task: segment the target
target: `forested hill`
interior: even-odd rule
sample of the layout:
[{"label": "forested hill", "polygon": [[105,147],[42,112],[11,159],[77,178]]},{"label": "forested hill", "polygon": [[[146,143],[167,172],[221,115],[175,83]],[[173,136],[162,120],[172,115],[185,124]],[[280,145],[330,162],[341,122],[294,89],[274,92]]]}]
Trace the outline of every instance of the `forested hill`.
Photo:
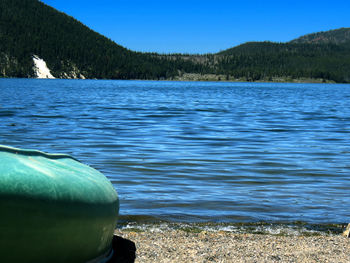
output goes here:
[{"label": "forested hill", "polygon": [[246,43],[215,54],[197,55],[186,55],[178,54],[164,55],[153,53],[142,53],[132,51],[93,31],[75,19],[46,5],[38,0],[0,0],[0,77],[39,77],[38,65],[44,61],[50,72],[45,71],[44,75],[59,78],[133,79],[218,80],[263,81],[319,81],[350,82],[350,29],[346,28],[307,35],[287,43],[259,42]]},{"label": "forested hill", "polygon": [[346,42],[342,44],[330,43],[296,43],[250,42],[218,53],[218,58],[217,67],[227,74],[239,77],[247,77],[247,80],[270,80],[274,78],[303,79],[303,78],[312,79],[330,80],[336,82],[350,82],[350,42]]},{"label": "forested hill", "polygon": [[336,82],[350,82],[350,28],[342,28],[340,29],[306,35],[286,43],[260,42],[249,42],[223,51],[217,54],[220,58],[217,67],[228,74],[241,77],[245,76],[249,80],[268,80],[275,78],[304,79],[302,78],[313,79],[330,80]]},{"label": "forested hill", "polygon": [[73,18],[52,8],[37,0],[0,0],[0,76],[11,77],[35,77],[35,70],[33,70],[33,55],[44,60],[54,77],[63,78],[83,77],[87,78],[120,79],[151,79],[170,78],[178,73],[178,68],[190,70],[197,70],[202,65],[194,65],[191,61],[171,60],[154,55],[138,53],[126,49],[103,36],[91,30]]}]

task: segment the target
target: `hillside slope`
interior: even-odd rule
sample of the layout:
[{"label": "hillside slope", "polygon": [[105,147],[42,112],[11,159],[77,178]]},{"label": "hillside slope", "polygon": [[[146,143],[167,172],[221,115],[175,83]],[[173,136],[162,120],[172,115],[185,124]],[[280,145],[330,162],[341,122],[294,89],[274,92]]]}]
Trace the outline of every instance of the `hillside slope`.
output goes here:
[{"label": "hillside slope", "polygon": [[150,54],[144,54],[131,51],[117,44],[103,36],[93,31],[73,18],[50,7],[36,0],[0,0],[0,76],[17,77],[35,77],[33,58],[35,56],[45,61],[53,76],[61,78],[77,78],[81,77],[92,78],[119,79],[152,79],[167,78],[177,74],[178,63],[183,67],[193,67],[192,62],[173,61]]},{"label": "hillside slope", "polygon": [[168,55],[134,52],[93,31],[75,19],[46,5],[38,0],[0,0],[0,77],[86,78],[107,79],[140,79],[221,80],[266,81],[290,81],[309,80],[343,82],[350,82],[350,29],[346,28],[307,35],[287,43],[259,42],[250,42],[223,51],[216,54],[194,55],[172,54]]},{"label": "hillside slope", "polygon": [[350,41],[350,28],[342,28],[338,29],[319,32],[305,35],[291,41],[288,43],[297,43],[295,44],[302,43],[323,44],[342,44],[346,43]]},{"label": "hillside slope", "polygon": [[[346,41],[345,33],[341,36],[333,37],[334,41],[329,36],[328,41],[294,41],[287,43],[259,42],[250,42],[223,51],[216,54],[219,58],[216,67],[225,74],[233,75],[239,77],[247,77],[248,80],[269,80],[272,78],[279,78],[300,79],[304,78],[311,79],[320,79],[338,82],[350,82],[350,42]],[[327,32],[317,34],[319,39],[325,39],[329,34]]]}]

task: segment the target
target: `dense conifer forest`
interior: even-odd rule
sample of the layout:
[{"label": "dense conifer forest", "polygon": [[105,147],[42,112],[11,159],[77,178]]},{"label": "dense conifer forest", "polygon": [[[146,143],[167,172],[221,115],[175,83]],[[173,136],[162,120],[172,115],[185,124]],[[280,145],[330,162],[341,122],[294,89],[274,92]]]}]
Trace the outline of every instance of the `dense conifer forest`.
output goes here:
[{"label": "dense conifer forest", "polygon": [[3,76],[14,77],[33,77],[33,54],[45,60],[52,73],[56,77],[64,77],[70,73],[78,75],[79,73],[88,78],[107,79],[153,79],[170,78],[178,73],[176,69],[181,68],[185,70],[199,70],[202,66],[196,65],[190,61],[174,60],[156,55],[133,52],[117,44],[103,36],[91,30],[76,20],[36,0],[0,0],[0,71]]},{"label": "dense conifer forest", "polygon": [[236,79],[250,81],[269,81],[279,79],[283,81],[303,79],[318,79],[322,81],[350,82],[350,28],[345,28],[303,36],[288,43],[256,42],[246,43],[215,54],[197,55],[142,53],[132,51],[93,31],[75,19],[48,6],[37,0],[0,0],[0,77],[36,77],[33,68],[33,56],[35,55],[43,59],[54,76],[58,78],[70,78],[83,76],[87,78],[108,79],[180,79],[187,74],[187,79],[192,80],[188,76],[192,74],[199,76],[210,75],[216,80],[231,80]]},{"label": "dense conifer forest", "polygon": [[219,53],[221,56],[218,63],[218,68],[226,74],[242,77],[246,76],[250,80],[269,79],[273,77],[287,77],[293,79],[307,78],[316,79],[332,80],[336,82],[350,82],[350,42],[341,45],[330,43],[319,44],[317,43],[281,43],[262,42],[258,43],[247,43],[237,47]]}]

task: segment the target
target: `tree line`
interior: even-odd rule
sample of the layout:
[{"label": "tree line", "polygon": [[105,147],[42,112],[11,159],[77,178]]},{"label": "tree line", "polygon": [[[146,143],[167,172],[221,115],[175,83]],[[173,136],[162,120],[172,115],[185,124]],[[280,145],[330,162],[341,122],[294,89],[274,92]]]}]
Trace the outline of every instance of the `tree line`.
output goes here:
[{"label": "tree line", "polygon": [[[7,77],[34,77],[33,62],[33,55],[37,55],[45,60],[53,75],[62,78],[67,77],[67,73],[72,72],[83,74],[86,78],[107,79],[172,79],[184,73],[209,74],[216,74],[225,75],[229,78],[244,78],[249,81],[264,80],[269,80],[276,77],[301,78],[316,78],[341,82],[350,82],[350,41],[338,41],[341,37],[336,30],[337,43],[328,42],[322,43],[309,43],[301,41],[287,43],[255,42],[247,43],[215,54],[197,55],[188,55],[178,54],[162,55],[154,53],[144,53],[132,51],[93,31],[75,19],[48,6],[38,0],[0,0],[0,76]],[[349,34],[348,29],[342,34]],[[330,32],[326,36],[331,39]]]}]

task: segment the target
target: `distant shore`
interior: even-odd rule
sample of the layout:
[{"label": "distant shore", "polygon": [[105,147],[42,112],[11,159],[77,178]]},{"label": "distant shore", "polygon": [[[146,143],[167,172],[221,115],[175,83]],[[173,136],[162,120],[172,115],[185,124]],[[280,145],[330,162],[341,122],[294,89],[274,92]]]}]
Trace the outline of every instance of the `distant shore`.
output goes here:
[{"label": "distant shore", "polygon": [[236,78],[232,76],[227,75],[207,74],[185,73],[180,76],[176,76],[173,80],[178,81],[212,81],[235,82],[264,82],[268,83],[272,82],[283,83],[337,83],[335,82],[327,79],[303,78],[299,78],[297,79],[289,77],[275,77],[263,79],[251,79],[246,77],[242,78]]},{"label": "distant shore", "polygon": [[350,262],[350,239],[339,235],[322,235],[314,236],[292,235],[283,236],[267,234],[240,234],[224,231],[210,231],[190,232],[182,230],[171,230],[161,231],[147,230],[139,232],[123,229],[125,230],[116,230],[115,234],[136,243],[136,263],[144,262],[193,262],[260,262],[303,262],[307,263],[316,262],[331,262],[346,263]]},{"label": "distant shore", "polygon": [[[186,73],[181,76],[177,76],[173,78],[167,79],[127,79],[125,80],[144,81],[182,81],[205,82],[241,82],[264,83],[316,83],[339,84],[350,84],[348,83],[340,83],[336,82],[326,79],[318,79],[304,78],[296,79],[285,77],[279,77],[268,79],[264,79],[252,80],[248,78],[240,78],[228,77],[224,75],[206,74],[202,74]],[[67,80],[71,79],[80,80],[122,80],[120,79],[86,79],[85,77],[67,78],[53,78],[27,78],[30,79],[58,79]],[[5,77],[0,77],[0,79],[15,79],[17,78]]]}]

